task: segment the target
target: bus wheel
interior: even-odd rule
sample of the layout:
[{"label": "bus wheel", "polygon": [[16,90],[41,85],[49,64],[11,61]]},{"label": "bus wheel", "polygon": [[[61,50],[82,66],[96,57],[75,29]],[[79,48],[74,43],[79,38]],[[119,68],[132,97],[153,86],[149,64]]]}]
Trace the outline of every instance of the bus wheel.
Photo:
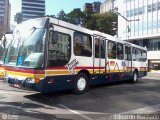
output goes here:
[{"label": "bus wheel", "polygon": [[135,70],[133,74],[133,78],[132,82],[135,83],[138,81],[138,72],[136,71]]},{"label": "bus wheel", "polygon": [[88,78],[86,74],[82,73],[81,73],[77,75],[75,83],[75,87],[73,91],[73,92],[78,95],[81,94],[82,94],[87,91],[89,87],[88,82]]}]

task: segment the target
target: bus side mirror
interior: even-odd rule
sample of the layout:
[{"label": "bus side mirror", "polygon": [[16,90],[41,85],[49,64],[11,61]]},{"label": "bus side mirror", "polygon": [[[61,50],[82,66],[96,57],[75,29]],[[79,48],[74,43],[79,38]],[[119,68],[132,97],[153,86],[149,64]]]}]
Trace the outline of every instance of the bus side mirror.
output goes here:
[{"label": "bus side mirror", "polygon": [[58,38],[58,31],[53,31],[52,36],[52,44],[57,44]]}]

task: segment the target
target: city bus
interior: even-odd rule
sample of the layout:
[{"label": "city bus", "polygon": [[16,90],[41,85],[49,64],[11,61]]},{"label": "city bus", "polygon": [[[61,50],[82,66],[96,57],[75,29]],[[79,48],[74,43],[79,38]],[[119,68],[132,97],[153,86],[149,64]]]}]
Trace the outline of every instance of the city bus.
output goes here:
[{"label": "city bus", "polygon": [[8,50],[9,45],[10,45],[13,38],[12,32],[5,32],[7,33],[3,34],[2,38],[0,40],[0,79],[3,79],[5,75],[5,64],[4,66],[5,62],[5,58]]},{"label": "city bus", "polygon": [[126,42],[114,37],[100,32],[91,30],[78,26],[53,18],[47,17],[39,18],[32,19],[25,21],[20,24],[15,28],[13,33],[14,37],[13,41],[9,48],[9,51],[6,58],[8,62],[7,63],[5,81],[11,85],[15,87],[29,89],[37,91],[43,93],[51,92],[63,90],[72,90],[76,94],[81,94],[87,91],[90,86],[102,84],[119,81],[130,80],[133,82],[137,82],[137,78],[145,76],[147,73],[147,49],[130,43]]}]

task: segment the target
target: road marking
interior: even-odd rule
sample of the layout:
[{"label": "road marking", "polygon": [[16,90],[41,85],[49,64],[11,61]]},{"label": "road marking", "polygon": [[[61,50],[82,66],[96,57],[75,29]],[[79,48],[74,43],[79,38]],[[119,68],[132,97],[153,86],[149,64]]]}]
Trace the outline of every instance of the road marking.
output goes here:
[{"label": "road marking", "polygon": [[155,104],[157,105],[147,106],[142,108],[131,110],[126,112],[120,113],[118,114],[149,114],[153,113],[160,112],[160,104]]},{"label": "road marking", "polygon": [[90,118],[78,112],[67,107],[61,104],[58,105],[64,108],[70,112],[71,112],[82,117],[83,118],[85,118],[87,120],[92,120],[92,118]]}]

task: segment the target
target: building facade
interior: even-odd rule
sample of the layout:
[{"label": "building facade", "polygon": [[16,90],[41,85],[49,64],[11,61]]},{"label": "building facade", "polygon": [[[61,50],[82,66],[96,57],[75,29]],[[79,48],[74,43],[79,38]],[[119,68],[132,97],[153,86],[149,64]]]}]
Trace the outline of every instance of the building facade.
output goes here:
[{"label": "building facade", "polygon": [[0,0],[0,31],[3,33],[7,32],[8,30],[9,32],[10,24],[10,20],[11,10],[11,6],[9,2],[9,0]]},{"label": "building facade", "polygon": [[[122,16],[119,16],[118,19],[118,37],[122,38],[124,40],[129,41],[133,43],[137,44],[141,46],[147,47],[148,51],[148,66],[150,71],[160,71],[160,1],[158,0],[120,0],[118,5],[118,11]],[[125,17],[123,19],[122,15],[123,16]]]},{"label": "building facade", "polygon": [[93,11],[95,13],[100,13],[100,8],[101,2],[94,2],[92,3],[85,3],[83,7],[83,11],[87,9],[89,9]]},{"label": "building facade", "polygon": [[100,9],[100,13],[110,12],[116,8],[118,7],[117,4],[117,0],[106,0],[105,2],[101,4]]},{"label": "building facade", "polygon": [[22,17],[23,21],[26,20],[34,18],[39,17],[45,16],[45,0],[22,0]]}]

